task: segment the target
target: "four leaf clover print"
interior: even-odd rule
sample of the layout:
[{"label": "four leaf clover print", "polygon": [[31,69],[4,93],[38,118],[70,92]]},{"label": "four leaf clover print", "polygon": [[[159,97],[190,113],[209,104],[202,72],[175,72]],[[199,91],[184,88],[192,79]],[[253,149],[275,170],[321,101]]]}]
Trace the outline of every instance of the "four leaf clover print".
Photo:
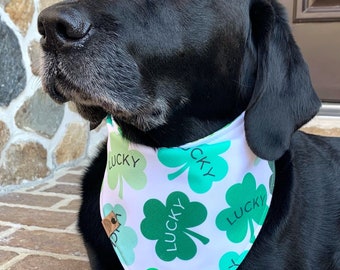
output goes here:
[{"label": "four leaf clover print", "polygon": [[195,147],[186,149],[180,148],[161,148],[158,152],[158,157],[161,163],[170,168],[180,168],[175,172],[168,175],[168,180],[174,180],[188,169],[189,169],[188,178],[189,185],[192,190],[197,193],[206,193],[211,187],[213,182],[222,180],[226,175],[228,171],[228,165],[225,159],[218,155],[220,155],[228,150],[230,146],[230,141],[218,143],[209,145],[205,144],[199,147]]},{"label": "four leaf clover print", "polygon": [[266,203],[267,201],[267,192],[265,186],[262,184],[256,189],[256,181],[254,177],[251,173],[247,173],[243,179],[243,183],[234,185],[226,192],[226,201],[230,207],[221,211],[216,218],[216,224],[219,229],[226,232],[228,239],[234,243],[238,243],[244,240],[249,228],[250,232],[250,241],[252,244],[255,240],[255,236],[253,220],[258,224],[262,225],[269,208]]},{"label": "four leaf clover print", "polygon": [[115,189],[119,184],[119,197],[122,198],[123,196],[123,185],[124,181],[136,190],[139,190],[145,187],[147,181],[146,176],[144,172],[146,165],[146,159],[139,151],[135,150],[129,150],[129,142],[124,139],[119,135],[110,132],[111,150],[108,154],[107,164],[108,172],[108,184],[111,189]]},{"label": "four leaf clover print", "polygon": [[144,212],[145,218],[141,224],[141,230],[144,236],[150,240],[157,240],[155,249],[159,258],[164,261],[173,261],[176,257],[183,260],[190,260],[197,254],[197,247],[194,239],[198,240],[203,244],[207,244],[209,239],[189,229],[198,226],[204,222],[207,216],[207,211],[204,205],[198,202],[190,202],[189,198],[182,192],[173,192],[168,197],[165,205],[160,201],[156,199],[151,199],[146,202],[144,206]]},{"label": "four leaf clover print", "polygon": [[122,206],[118,204],[113,207],[110,203],[104,205],[103,210],[104,216],[107,216],[110,212],[114,212],[118,218],[120,225],[116,231],[109,237],[116,251],[118,251],[117,254],[122,262],[123,262],[127,265],[130,265],[134,263],[135,257],[134,249],[137,245],[138,239],[135,231],[131,228],[125,225],[127,219],[125,210]]}]

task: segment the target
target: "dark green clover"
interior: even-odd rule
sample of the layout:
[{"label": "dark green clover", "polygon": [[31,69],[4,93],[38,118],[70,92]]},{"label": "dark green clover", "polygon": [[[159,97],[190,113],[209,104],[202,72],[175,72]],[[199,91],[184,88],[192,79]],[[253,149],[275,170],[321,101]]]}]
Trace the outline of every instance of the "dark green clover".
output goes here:
[{"label": "dark green clover", "polygon": [[216,218],[216,224],[219,229],[226,232],[228,239],[234,243],[238,243],[244,240],[249,230],[250,230],[250,241],[252,244],[255,240],[254,227],[253,221],[260,225],[263,224],[267,211],[268,213],[267,198],[267,192],[265,186],[262,184],[256,187],[256,181],[254,177],[251,173],[245,175],[242,183],[233,185],[226,193],[226,201],[230,207],[221,211]]},{"label": "dark green clover", "polygon": [[194,238],[205,244],[209,243],[209,239],[193,231],[191,228],[195,227],[203,223],[207,216],[207,211],[204,205],[198,202],[191,202],[185,193],[179,192],[173,192],[168,197],[165,205],[160,201],[156,199],[150,199],[145,203],[144,208],[145,219],[141,222],[141,230],[144,236],[148,239],[157,241],[155,249],[158,256],[161,260],[167,261],[171,261],[177,258],[184,260],[190,260],[197,254],[197,247]]}]

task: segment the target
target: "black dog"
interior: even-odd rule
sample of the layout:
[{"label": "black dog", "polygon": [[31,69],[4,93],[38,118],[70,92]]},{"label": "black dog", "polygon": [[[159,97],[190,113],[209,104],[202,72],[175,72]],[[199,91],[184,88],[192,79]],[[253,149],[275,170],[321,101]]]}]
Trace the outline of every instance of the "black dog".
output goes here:
[{"label": "black dog", "polygon": [[[245,126],[247,142],[254,153],[263,159],[276,161],[276,178],[272,202],[262,229],[250,251],[238,269],[340,269],[340,139],[308,135],[297,130],[318,112],[320,102],[312,87],[307,67],[297,46],[292,37],[283,8],[274,0],[122,0],[78,1],[68,0],[44,10],[39,17],[38,28],[42,36],[41,43],[44,53],[43,80],[44,88],[56,102],[75,101],[80,114],[90,121],[92,128],[96,127],[107,114],[111,114],[128,140],[156,148],[178,146],[208,135],[223,127],[245,111]],[[122,269],[102,225],[99,210],[99,194],[107,160],[106,150],[104,146],[88,169],[83,179],[82,205],[79,216],[79,227],[89,254],[91,264],[94,269]]]}]

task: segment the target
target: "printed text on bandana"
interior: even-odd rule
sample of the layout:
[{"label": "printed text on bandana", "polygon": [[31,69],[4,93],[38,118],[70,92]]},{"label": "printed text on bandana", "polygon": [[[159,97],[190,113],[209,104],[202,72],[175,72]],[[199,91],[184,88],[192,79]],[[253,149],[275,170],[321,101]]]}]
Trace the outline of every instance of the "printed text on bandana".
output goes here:
[{"label": "printed text on bandana", "polygon": [[147,180],[145,175],[144,170],[146,166],[146,160],[143,154],[136,150],[129,150],[129,143],[120,136],[114,133],[110,133],[111,148],[108,152],[107,164],[108,174],[108,183],[110,188],[114,190],[119,186],[119,197],[123,199],[123,189],[124,181],[135,190],[139,190],[143,188],[146,184]]},{"label": "printed text on bandana", "polygon": [[220,155],[227,151],[230,146],[230,141],[210,145],[206,144],[199,147],[185,149],[181,148],[161,148],[158,152],[158,157],[161,163],[170,168],[180,168],[176,171],[168,175],[169,180],[173,180],[177,178],[188,169],[188,180],[190,188],[197,193],[206,193],[212,186],[213,182],[222,180],[228,174],[228,163]]},{"label": "printed text on bandana", "polygon": [[189,229],[198,226],[204,222],[207,216],[207,211],[203,204],[196,202],[190,202],[188,197],[183,192],[173,192],[168,197],[165,205],[157,199],[151,199],[145,203],[144,208],[145,219],[141,222],[141,230],[144,236],[151,240],[157,240],[155,248],[159,258],[165,261],[173,261],[176,257],[183,260],[190,260],[197,254],[197,247],[194,239],[198,240],[202,244],[206,244],[210,241],[206,237],[199,234],[193,230]]},{"label": "printed text on bandana", "polygon": [[242,183],[233,185],[227,192],[226,196],[226,200],[230,208],[225,209],[220,212],[216,219],[216,224],[219,229],[226,232],[228,239],[234,243],[238,243],[244,240],[249,228],[250,232],[250,241],[252,244],[255,240],[255,234],[253,221],[262,226],[269,207],[266,205],[267,199],[267,192],[265,187],[263,184],[256,188],[256,181],[254,177],[251,173],[245,175]]}]

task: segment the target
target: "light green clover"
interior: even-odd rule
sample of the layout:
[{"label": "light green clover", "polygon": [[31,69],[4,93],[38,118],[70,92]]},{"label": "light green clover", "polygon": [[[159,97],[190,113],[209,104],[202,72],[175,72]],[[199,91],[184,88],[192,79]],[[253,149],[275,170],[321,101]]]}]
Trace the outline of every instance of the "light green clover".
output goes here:
[{"label": "light green clover", "polygon": [[248,250],[242,252],[240,256],[237,252],[229,252],[223,255],[219,263],[219,269],[222,270],[230,269],[231,270],[236,270],[240,265],[246,256],[248,252]]},{"label": "light green clover", "polygon": [[108,184],[111,189],[115,189],[119,183],[119,197],[122,198],[123,196],[123,179],[134,189],[139,190],[145,187],[147,180],[144,170],[146,166],[146,159],[139,151],[135,150],[129,150],[129,142],[120,136],[114,133],[110,134],[111,151],[109,151],[107,160],[108,178]]},{"label": "light green clover", "polygon": [[168,261],[173,261],[176,257],[183,260],[190,260],[197,254],[197,246],[192,238],[196,238],[204,244],[208,243],[209,239],[189,229],[203,223],[207,216],[207,210],[200,202],[190,202],[188,197],[183,192],[173,192],[168,197],[165,205],[157,199],[150,199],[145,203],[144,208],[145,219],[141,222],[141,230],[144,236],[148,239],[157,241],[155,249],[158,256],[161,260]]},{"label": "light green clover", "polygon": [[259,225],[263,224],[267,211],[268,213],[267,198],[267,192],[265,186],[262,184],[256,189],[256,181],[254,177],[251,173],[245,175],[242,183],[233,185],[226,193],[226,201],[230,207],[221,211],[216,218],[216,224],[219,229],[226,232],[228,239],[234,243],[238,243],[244,240],[247,234],[249,227],[250,231],[250,241],[252,244],[255,240],[253,220]]},{"label": "light green clover", "polygon": [[189,168],[188,179],[189,185],[192,190],[197,193],[206,193],[211,187],[213,182],[222,180],[226,175],[228,171],[228,165],[224,158],[220,157],[219,155],[227,151],[230,146],[230,141],[210,145],[206,144],[199,147],[195,147],[186,149],[180,148],[161,148],[158,152],[158,159],[166,166],[172,168],[180,168],[175,172],[168,175],[168,180],[174,180],[185,171]]},{"label": "light green clover", "polygon": [[110,212],[114,212],[116,214],[118,221],[120,225],[114,233],[110,237],[111,242],[114,248],[117,252],[116,253],[119,258],[121,262],[123,262],[127,265],[133,264],[135,260],[134,248],[136,247],[138,241],[136,233],[133,229],[125,225],[127,217],[125,209],[120,205],[118,204],[113,207],[110,203],[104,205],[103,210],[104,216],[107,216]]}]

